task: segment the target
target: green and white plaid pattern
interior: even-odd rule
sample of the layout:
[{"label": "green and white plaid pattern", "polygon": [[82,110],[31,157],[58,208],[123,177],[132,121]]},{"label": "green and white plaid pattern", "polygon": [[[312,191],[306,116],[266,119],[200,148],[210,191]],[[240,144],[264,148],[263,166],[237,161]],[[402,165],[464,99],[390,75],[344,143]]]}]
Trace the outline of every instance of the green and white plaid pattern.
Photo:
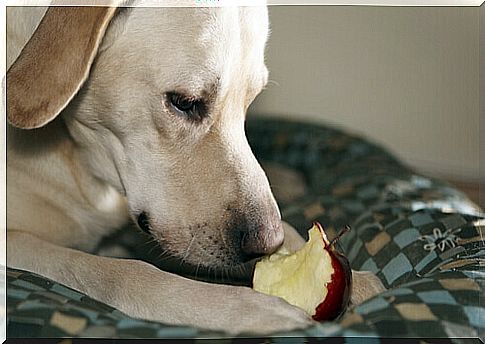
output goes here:
[{"label": "green and white plaid pattern", "polygon": [[[480,210],[462,194],[443,182],[415,174],[381,148],[362,139],[334,129],[306,124],[261,119],[248,122],[248,137],[259,160],[277,162],[302,172],[310,186],[308,194],[290,204],[283,204],[282,212],[284,219],[302,231],[304,237],[313,220],[323,223],[331,235],[348,223],[353,230],[341,239],[341,244],[354,269],[374,271],[389,290],[348,311],[338,322],[320,324],[304,331],[274,334],[277,336],[326,337],[345,337],[349,342],[355,337],[371,337],[374,343],[385,337],[429,338],[436,337],[463,337],[476,338],[482,336],[485,326],[485,309],[483,305],[485,247],[484,238],[485,220]],[[177,327],[133,319],[110,307],[73,290],[31,273],[8,268],[7,279],[7,333],[9,337],[66,337],[159,338],[189,338],[224,337],[223,333],[211,333],[188,327]],[[140,248],[145,239],[140,233],[128,230],[117,234],[116,239],[128,255],[150,260]]]}]

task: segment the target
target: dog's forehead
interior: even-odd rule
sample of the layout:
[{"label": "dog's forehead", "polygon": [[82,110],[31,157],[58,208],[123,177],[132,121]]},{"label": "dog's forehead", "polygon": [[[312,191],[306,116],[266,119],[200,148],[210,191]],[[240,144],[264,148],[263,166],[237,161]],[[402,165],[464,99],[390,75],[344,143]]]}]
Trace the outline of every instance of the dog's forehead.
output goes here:
[{"label": "dog's forehead", "polygon": [[[204,44],[215,44],[218,42],[217,37],[222,38],[234,38],[237,36],[246,36],[256,40],[265,40],[268,28],[267,6],[255,6],[247,7],[227,6],[225,7],[176,7],[146,8],[144,7],[134,8],[130,16],[130,20],[139,30],[144,32],[149,31],[156,36],[161,36],[165,38],[175,37],[190,38]],[[165,36],[168,34],[172,36]]]},{"label": "dog's forehead", "polygon": [[268,21],[267,10],[266,6],[244,7],[227,6],[229,7],[153,8],[134,8],[130,14],[127,21],[125,31],[130,40],[129,45],[137,51],[143,51],[143,56],[159,70],[164,76],[164,80],[178,80],[183,84],[187,84],[188,79],[197,88],[203,85],[198,85],[198,81],[205,83],[212,78],[224,84],[224,77],[233,74],[235,70],[250,69],[259,74],[264,67],[264,49],[268,33]]}]

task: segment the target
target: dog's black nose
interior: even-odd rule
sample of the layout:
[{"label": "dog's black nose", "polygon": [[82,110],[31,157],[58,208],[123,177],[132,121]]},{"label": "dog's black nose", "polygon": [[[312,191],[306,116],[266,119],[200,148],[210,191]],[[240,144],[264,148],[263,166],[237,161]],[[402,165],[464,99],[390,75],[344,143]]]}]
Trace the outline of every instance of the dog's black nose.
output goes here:
[{"label": "dog's black nose", "polygon": [[276,221],[276,222],[268,226],[261,225],[257,227],[251,228],[242,235],[241,248],[244,254],[250,257],[254,258],[270,254],[274,252],[283,244],[284,238],[284,232],[280,221]]}]

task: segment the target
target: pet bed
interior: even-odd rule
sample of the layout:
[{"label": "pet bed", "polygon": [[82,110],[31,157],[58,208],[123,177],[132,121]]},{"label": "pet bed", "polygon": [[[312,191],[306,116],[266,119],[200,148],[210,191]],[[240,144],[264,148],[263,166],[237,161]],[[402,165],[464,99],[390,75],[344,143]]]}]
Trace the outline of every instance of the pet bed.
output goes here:
[{"label": "pet bed", "polygon": [[[341,244],[354,270],[370,270],[379,277],[388,290],[349,310],[339,321],[320,324],[302,331],[275,334],[275,336],[326,337],[374,337],[378,338],[399,337],[415,338],[438,337],[481,337],[485,328],[485,310],[483,302],[485,248],[484,237],[485,221],[482,211],[463,194],[445,182],[416,174],[383,149],[361,138],[334,128],[294,122],[257,118],[247,122],[248,139],[259,161],[275,163],[295,170],[302,174],[307,185],[306,192],[296,199],[281,202],[282,217],[305,235],[312,221],[320,221],[331,233],[350,223],[352,231],[342,238]],[[130,318],[112,307],[96,301],[83,294],[35,274],[8,268],[7,273],[7,337],[99,337],[122,338],[212,338],[226,335],[188,327],[180,327]],[[104,246],[103,250],[122,250],[121,254],[144,258],[144,239],[138,232],[131,229],[117,233],[117,248]]]}]

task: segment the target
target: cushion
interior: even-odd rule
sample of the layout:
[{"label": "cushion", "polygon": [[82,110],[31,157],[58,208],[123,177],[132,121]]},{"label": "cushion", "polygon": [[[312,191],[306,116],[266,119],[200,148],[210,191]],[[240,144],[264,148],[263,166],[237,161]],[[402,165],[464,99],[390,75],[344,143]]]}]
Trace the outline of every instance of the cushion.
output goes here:
[{"label": "cushion", "polygon": [[[247,124],[247,134],[254,153],[260,161],[274,163],[294,170],[302,175],[308,187],[295,198],[281,201],[282,218],[297,228],[304,237],[312,221],[320,221],[332,235],[348,224],[353,228],[340,242],[354,269],[373,271],[389,290],[351,309],[337,321],[318,324],[305,330],[274,335],[314,337],[327,336],[420,337],[476,337],[485,327],[485,308],[480,303],[485,282],[483,267],[485,256],[484,230],[485,220],[483,212],[463,194],[445,182],[416,173],[382,148],[362,138],[332,127],[271,119],[250,119]],[[179,338],[221,337],[225,334],[134,319],[109,306],[60,284],[26,271],[7,269],[7,332],[9,337],[48,337]],[[148,238],[132,228],[126,228],[104,242],[99,249],[100,253],[139,258],[156,264],[145,243]]]}]

